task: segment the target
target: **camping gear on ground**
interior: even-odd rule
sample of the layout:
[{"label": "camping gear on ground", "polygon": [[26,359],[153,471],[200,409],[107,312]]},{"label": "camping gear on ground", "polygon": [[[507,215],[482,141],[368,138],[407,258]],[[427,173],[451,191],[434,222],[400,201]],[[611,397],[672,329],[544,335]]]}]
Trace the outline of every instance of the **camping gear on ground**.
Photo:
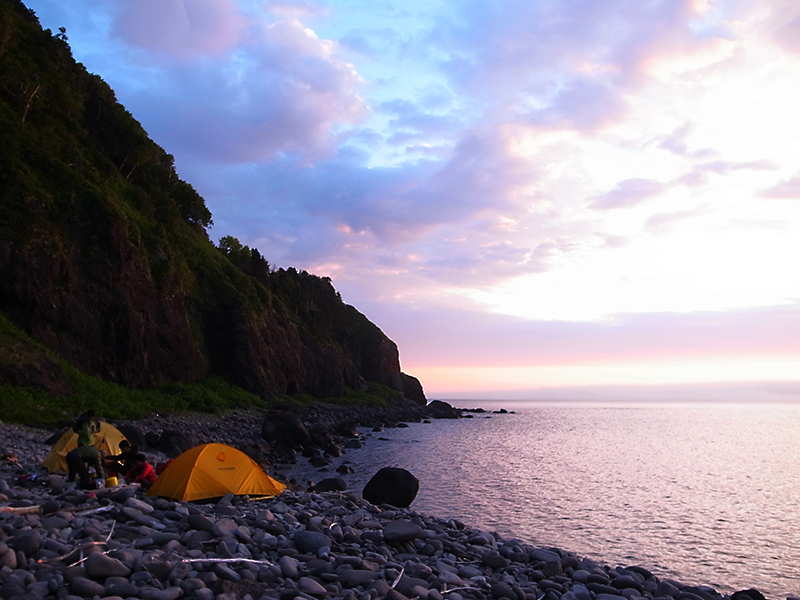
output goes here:
[{"label": "camping gear on ground", "polygon": [[190,501],[221,497],[227,494],[271,497],[279,495],[286,486],[268,476],[254,460],[236,448],[218,443],[210,443],[191,448],[174,459],[162,472],[146,494],[150,496],[160,496],[182,501]]},{"label": "camping gear on ground", "polygon": [[[78,434],[70,427],[56,442],[48,455],[42,461],[42,465],[47,468],[50,473],[54,473],[58,471],[67,471],[66,454],[77,447]],[[95,433],[94,446],[109,454],[116,454],[120,453],[119,442],[125,439],[124,435],[111,425],[101,421],[99,432]]]}]

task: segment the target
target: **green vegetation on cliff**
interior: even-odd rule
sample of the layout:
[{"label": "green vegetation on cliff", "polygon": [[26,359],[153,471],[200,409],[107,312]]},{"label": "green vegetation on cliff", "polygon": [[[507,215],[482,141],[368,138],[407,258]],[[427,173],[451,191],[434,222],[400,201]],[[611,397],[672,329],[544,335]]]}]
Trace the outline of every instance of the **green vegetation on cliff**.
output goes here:
[{"label": "green vegetation on cliff", "polygon": [[88,404],[104,403],[104,413],[129,416],[154,410],[213,409],[255,404],[286,394],[364,401],[355,390],[383,386],[424,403],[421,385],[400,372],[397,347],[358,310],[344,304],[329,280],[293,269],[274,270],[259,252],[226,235],[216,248],[205,232],[213,218],[202,197],[176,174],[173,157],[153,142],[132,115],[119,104],[108,85],[74,61],[65,34],[43,31],[35,15],[18,0],[0,0],[0,367],[0,395],[16,406],[14,421],[35,414],[41,421],[59,405],[68,414]]}]

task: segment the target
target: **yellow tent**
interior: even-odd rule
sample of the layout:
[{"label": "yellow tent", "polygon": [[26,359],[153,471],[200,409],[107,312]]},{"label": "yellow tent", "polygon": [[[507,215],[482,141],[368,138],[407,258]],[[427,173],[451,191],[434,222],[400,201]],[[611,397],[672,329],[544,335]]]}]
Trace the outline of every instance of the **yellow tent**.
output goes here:
[{"label": "yellow tent", "polygon": [[[77,441],[78,435],[70,427],[59,439],[55,444],[48,455],[42,461],[42,465],[47,468],[50,473],[54,473],[57,471],[67,471],[67,467],[65,458],[66,454],[77,447]],[[119,442],[125,439],[125,436],[113,426],[105,422],[100,422],[100,431],[95,434],[95,441],[93,445],[109,454],[115,455],[120,453]]]},{"label": "yellow tent", "polygon": [[230,446],[217,443],[211,443],[194,447],[183,453],[168,465],[148,491],[147,496],[161,496],[184,501],[189,501],[220,497],[228,493],[238,495],[265,496],[272,497],[278,495],[285,489],[284,485],[268,476],[257,463],[244,453]]}]

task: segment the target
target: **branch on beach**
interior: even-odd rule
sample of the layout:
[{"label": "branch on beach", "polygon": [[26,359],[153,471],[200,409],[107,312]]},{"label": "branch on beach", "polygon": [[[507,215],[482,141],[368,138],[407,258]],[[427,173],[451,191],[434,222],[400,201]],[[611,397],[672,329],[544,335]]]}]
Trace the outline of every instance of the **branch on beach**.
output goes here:
[{"label": "branch on beach", "polygon": [[[116,522],[114,521],[108,534],[105,540],[88,542],[80,545],[72,549],[68,552],[60,556],[46,559],[40,559],[36,562],[44,564],[61,561],[79,551],[81,559],[69,565],[71,567],[79,564],[86,560],[87,557],[83,556],[83,551],[92,547],[100,545],[107,545],[110,539],[113,534]],[[107,555],[108,551],[102,553]]]},{"label": "branch on beach", "polygon": [[245,562],[255,564],[263,564],[271,566],[275,566],[273,562],[266,560],[261,560],[242,558],[201,558],[199,559],[183,559],[179,562],[188,563],[193,563],[197,562],[206,563],[226,563]]},{"label": "branch on beach", "polygon": [[0,513],[9,513],[22,515],[33,514],[39,514],[41,511],[41,507],[37,505],[38,506],[18,507],[14,507],[6,506],[0,507]]}]

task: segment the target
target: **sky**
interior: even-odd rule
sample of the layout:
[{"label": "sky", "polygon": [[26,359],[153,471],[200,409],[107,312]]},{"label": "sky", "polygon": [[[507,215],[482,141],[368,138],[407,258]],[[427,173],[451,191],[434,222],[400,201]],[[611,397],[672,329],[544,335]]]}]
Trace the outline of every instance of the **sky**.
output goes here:
[{"label": "sky", "polygon": [[761,399],[800,400],[800,121],[800,5],[794,0],[284,0],[27,0],[46,28],[64,27],[75,58],[111,85],[119,100],[174,159],[179,174],[202,194],[213,216],[212,241],[228,234],[259,250],[275,268],[291,266],[331,278],[336,289],[398,344],[403,371],[419,377],[429,398],[574,398],[647,394],[646,390],[721,398],[736,386]]}]

